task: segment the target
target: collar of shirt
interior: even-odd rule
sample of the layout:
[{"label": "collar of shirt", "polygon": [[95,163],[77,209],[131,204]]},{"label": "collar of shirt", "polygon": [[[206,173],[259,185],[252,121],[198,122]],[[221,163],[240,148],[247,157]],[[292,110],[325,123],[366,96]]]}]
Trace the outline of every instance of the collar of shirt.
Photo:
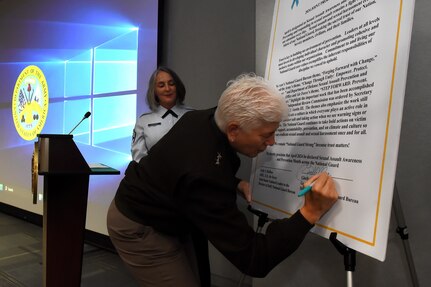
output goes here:
[{"label": "collar of shirt", "polygon": [[[159,105],[155,113],[157,113],[158,116],[160,116],[160,118],[164,118],[163,117],[168,110],[164,107],[160,105]],[[176,105],[170,109],[172,111],[179,117],[180,115],[181,108],[177,105]]]}]

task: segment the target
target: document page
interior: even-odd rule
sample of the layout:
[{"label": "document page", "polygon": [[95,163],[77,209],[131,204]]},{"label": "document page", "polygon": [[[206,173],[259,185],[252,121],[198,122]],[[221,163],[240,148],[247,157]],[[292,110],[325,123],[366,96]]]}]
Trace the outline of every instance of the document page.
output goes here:
[{"label": "document page", "polygon": [[385,256],[395,174],[413,15],[414,1],[354,0],[339,1],[335,0],[307,1],[278,0],[275,4],[272,31],[267,60],[266,77],[281,92],[289,106],[289,119],[281,123],[276,135],[276,144],[254,159],[251,180],[255,205],[266,210],[274,217],[284,217],[292,215],[303,203],[304,197],[297,197],[301,184],[314,174],[325,171],[335,179],[339,196],[338,202],[317,224],[313,232],[328,238],[331,232],[337,232],[337,238],[351,248],[383,261]]}]

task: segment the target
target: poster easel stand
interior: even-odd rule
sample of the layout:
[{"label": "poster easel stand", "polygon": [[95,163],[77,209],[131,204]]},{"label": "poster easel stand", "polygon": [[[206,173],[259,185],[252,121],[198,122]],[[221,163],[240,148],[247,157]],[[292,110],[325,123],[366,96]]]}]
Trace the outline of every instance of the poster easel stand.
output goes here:
[{"label": "poster easel stand", "polygon": [[419,286],[419,284],[410,247],[408,239],[408,230],[406,225],[399,195],[396,182],[394,186],[393,203],[393,209],[396,219],[397,223],[397,227],[396,231],[401,237],[408,265],[412,282],[412,286],[417,287]]},{"label": "poster easel stand", "polygon": [[[252,213],[257,216],[258,216],[258,223],[256,229],[256,233],[260,233],[262,229],[267,222],[272,221],[272,219],[268,217],[268,214],[260,210],[254,208],[250,205],[248,205],[247,209]],[[244,273],[243,273],[238,284],[238,287],[242,287],[243,285],[244,279],[246,278],[246,274]]]},{"label": "poster easel stand", "polygon": [[355,271],[356,261],[356,251],[346,246],[337,239],[336,240],[337,234],[338,233],[332,232],[330,235],[330,240],[336,248],[338,252],[344,256],[344,262],[347,278],[347,285],[348,287],[352,287],[353,285],[353,272]]},{"label": "poster easel stand", "polygon": [[[396,231],[401,237],[410,273],[412,284],[415,287],[419,287],[419,284],[409,243],[408,238],[408,230],[406,225],[397,187],[395,182],[394,188],[393,201],[393,209],[396,219],[398,225]],[[336,239],[337,233],[334,232],[330,234],[330,240],[336,248],[344,257],[344,261],[345,269],[347,273],[347,287],[353,287],[353,272],[355,271],[356,259],[356,251],[346,246],[342,243]]]}]

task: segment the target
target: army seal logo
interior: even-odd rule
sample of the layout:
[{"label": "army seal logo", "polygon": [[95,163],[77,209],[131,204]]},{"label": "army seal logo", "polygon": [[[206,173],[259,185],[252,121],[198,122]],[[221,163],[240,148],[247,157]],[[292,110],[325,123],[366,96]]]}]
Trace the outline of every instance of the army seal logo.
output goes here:
[{"label": "army seal logo", "polygon": [[42,130],[45,124],[48,111],[49,96],[48,93],[48,86],[44,75],[40,68],[31,64],[25,68],[20,74],[16,82],[12,100],[12,114],[15,127],[19,135],[25,140],[33,140]]}]

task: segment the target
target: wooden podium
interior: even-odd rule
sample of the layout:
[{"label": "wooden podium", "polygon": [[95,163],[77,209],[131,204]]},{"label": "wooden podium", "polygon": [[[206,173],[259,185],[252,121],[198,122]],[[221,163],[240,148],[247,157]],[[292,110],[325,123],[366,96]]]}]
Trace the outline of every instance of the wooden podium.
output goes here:
[{"label": "wooden podium", "polygon": [[114,169],[91,169],[83,157],[73,140],[73,135],[40,134],[35,147],[38,174],[44,176],[43,203],[43,286],[48,287],[71,287],[80,287],[82,268],[83,251],[89,181],[89,175],[94,174],[119,174],[120,172]]}]

